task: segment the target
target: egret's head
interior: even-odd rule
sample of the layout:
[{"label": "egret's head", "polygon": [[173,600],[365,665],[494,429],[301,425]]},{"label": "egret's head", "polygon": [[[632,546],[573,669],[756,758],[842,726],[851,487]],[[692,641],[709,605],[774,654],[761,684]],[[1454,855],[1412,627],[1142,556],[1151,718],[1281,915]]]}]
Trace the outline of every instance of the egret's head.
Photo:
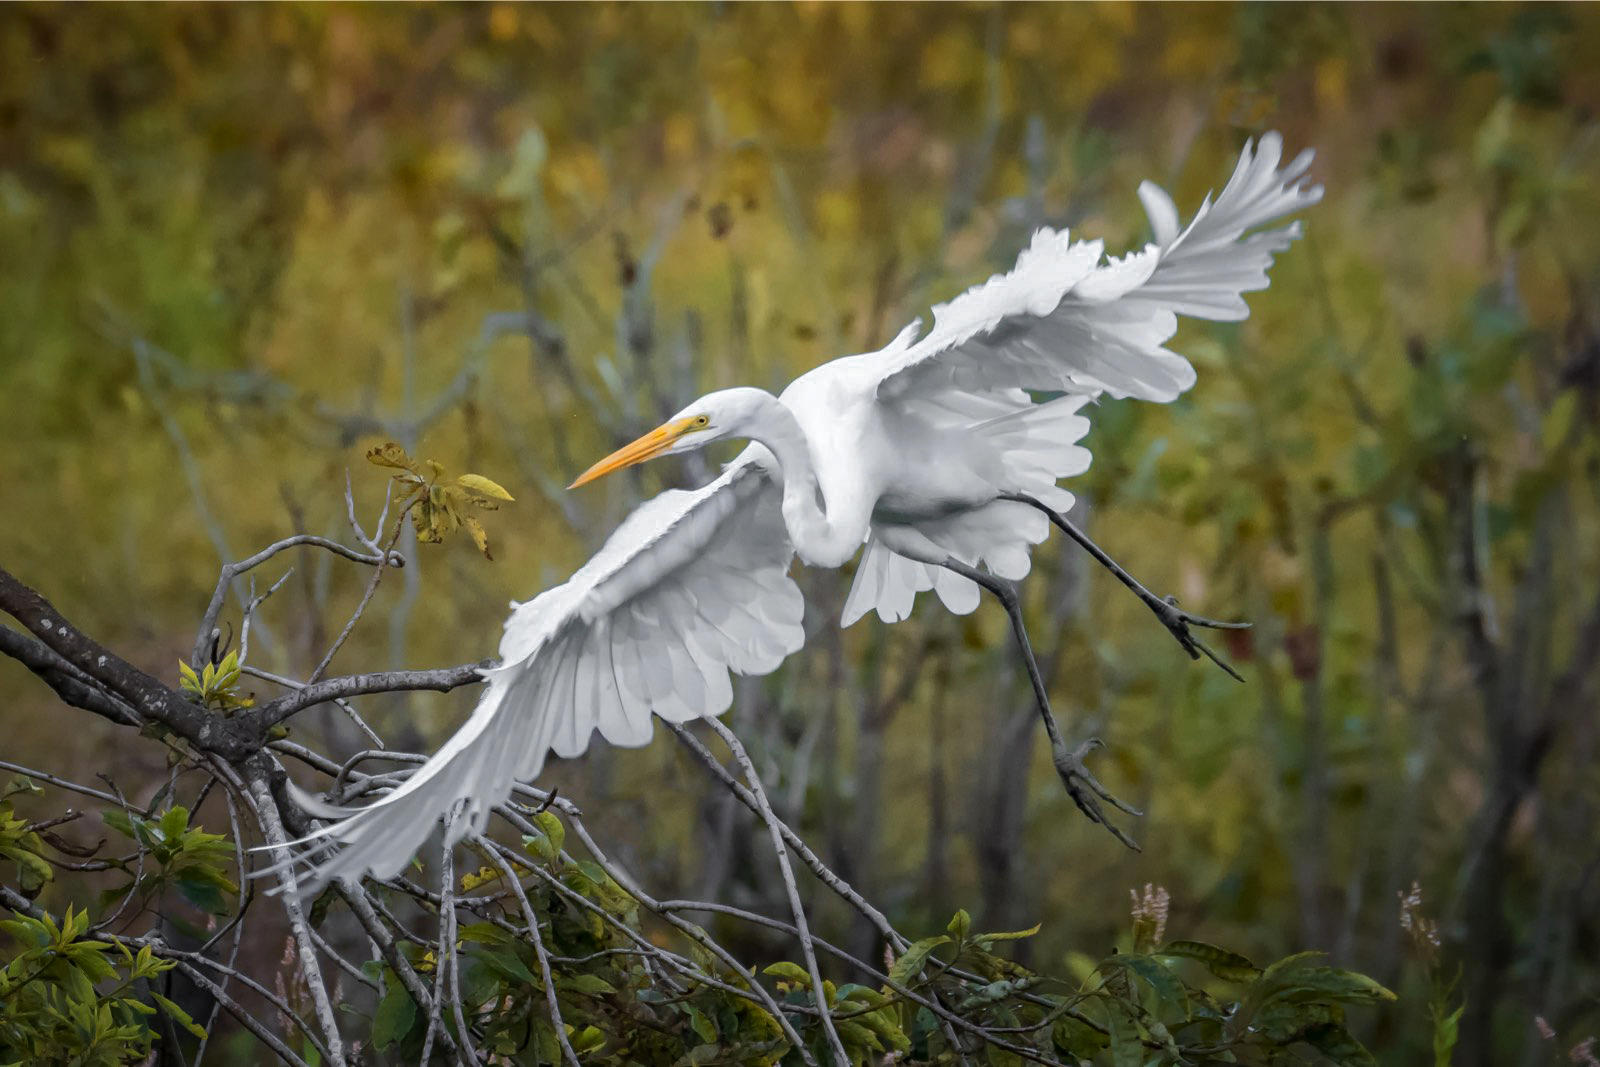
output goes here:
[{"label": "egret's head", "polygon": [[752,421],[763,405],[776,402],[771,395],[759,389],[741,387],[709,393],[690,404],[665,423],[596,463],[578,477],[569,488],[576,488],[615,471],[656,457],[693,451],[716,441],[748,436]]}]

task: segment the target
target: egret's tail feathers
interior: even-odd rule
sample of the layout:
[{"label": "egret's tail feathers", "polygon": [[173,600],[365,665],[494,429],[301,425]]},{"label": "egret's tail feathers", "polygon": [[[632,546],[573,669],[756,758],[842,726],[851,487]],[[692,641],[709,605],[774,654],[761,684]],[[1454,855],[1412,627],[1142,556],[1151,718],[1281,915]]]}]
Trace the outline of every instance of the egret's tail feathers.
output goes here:
[{"label": "egret's tail feathers", "polygon": [[[1092,460],[1089,451],[1077,443],[1089,430],[1089,421],[1078,412],[1090,398],[1073,394],[1036,405],[1020,389],[991,394],[947,394],[941,398],[946,408],[959,402],[970,407],[962,413],[983,418],[968,425],[966,430],[993,448],[1002,469],[998,492],[1026,493],[1064,513],[1073,507],[1074,495],[1056,484],[1058,479],[1084,472]],[[945,568],[916,560],[895,551],[875,533],[868,541],[840,619],[846,627],[874,609],[883,621],[893,623],[909,617],[917,594],[932,589],[951,612],[966,615],[976,608],[980,592],[975,584]],[[1030,569],[1029,550],[1048,536],[1049,521],[1035,509],[1015,502],[997,501],[982,508],[916,524],[914,529],[933,547],[970,565],[982,565],[996,575],[1013,581],[1024,577]]]}]

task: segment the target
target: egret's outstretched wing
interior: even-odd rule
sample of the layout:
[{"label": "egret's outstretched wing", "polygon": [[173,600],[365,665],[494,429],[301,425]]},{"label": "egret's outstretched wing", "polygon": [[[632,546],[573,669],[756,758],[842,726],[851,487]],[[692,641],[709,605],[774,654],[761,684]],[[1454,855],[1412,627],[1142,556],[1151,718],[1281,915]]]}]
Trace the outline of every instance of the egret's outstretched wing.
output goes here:
[{"label": "egret's outstretched wing", "polygon": [[[1271,260],[1301,233],[1298,222],[1269,231],[1257,229],[1320,200],[1322,189],[1303,184],[1313,154],[1308,150],[1280,170],[1282,138],[1269,132],[1256,147],[1247,143],[1229,182],[1213,203],[1209,197],[1181,232],[1176,207],[1164,191],[1148,181],[1139,190],[1156,238],[1142,250],[1108,261],[1100,241],[1071,241],[1067,233],[1041,229],[1012,269],[934,309],[934,328],[919,340],[915,323],[880,353],[858,358],[879,373],[875,396],[933,423],[986,437],[999,461],[997,491],[1024,492],[1063,512],[1072,506],[1072,496],[1055,482],[1088,467],[1089,453],[1077,443],[1089,426],[1077,409],[1086,398],[1106,394],[1166,402],[1194,384],[1194,369],[1184,357],[1165,348],[1181,314],[1216,320],[1241,320],[1249,315],[1242,293],[1267,287]],[[897,554],[878,531],[870,539],[842,615],[846,625],[873,608],[889,623],[908,616],[917,593],[932,588],[954,613],[970,612],[979,600],[976,585],[950,571]],[[918,532],[951,557],[1015,580],[1028,572],[1028,549],[1049,531],[1044,516],[1022,504],[1001,501],[943,522],[918,524]],[[1060,391],[1069,395],[1040,406],[1024,390]]]},{"label": "egret's outstretched wing", "polygon": [[675,723],[722,713],[732,701],[729,673],[767,674],[804,643],[802,594],[788,573],[793,553],[781,515],[781,492],[758,458],[764,450],[755,445],[714,482],[696,491],[667,491],[635,509],[596,555],[567,582],[515,607],[500,644],[501,665],[486,672],[487,686],[470,720],[403,785],[368,807],[342,810],[296,794],[315,815],[339,819],[302,840],[295,862],[310,868],[303,881],[319,886],[334,878],[389,877],[401,870],[441,818],[461,804],[452,838],[482,830],[491,807],[506,797],[515,781],[537,776],[549,751],[566,758],[583,753],[596,729],[612,744],[638,746],[652,737],[651,712]]},{"label": "egret's outstretched wing", "polygon": [[876,395],[884,402],[910,401],[951,389],[984,393],[1007,387],[1170,401],[1194,383],[1194,369],[1184,357],[1163,347],[1176,331],[1177,314],[1216,320],[1242,320],[1249,315],[1242,293],[1267,287],[1271,260],[1300,234],[1299,223],[1251,234],[1253,230],[1319,201],[1321,186],[1306,187],[1303,178],[1314,156],[1308,149],[1280,170],[1282,137],[1268,132],[1256,147],[1246,143],[1233,176],[1213,203],[1209,197],[1182,232],[1171,197],[1150,181],[1138,190],[1156,239],[1140,251],[1107,260],[1101,240],[1071,242],[1067,233],[1040,229],[1011,272],[998,275],[934,310],[934,329],[917,341],[907,337],[878,356],[883,368]]}]

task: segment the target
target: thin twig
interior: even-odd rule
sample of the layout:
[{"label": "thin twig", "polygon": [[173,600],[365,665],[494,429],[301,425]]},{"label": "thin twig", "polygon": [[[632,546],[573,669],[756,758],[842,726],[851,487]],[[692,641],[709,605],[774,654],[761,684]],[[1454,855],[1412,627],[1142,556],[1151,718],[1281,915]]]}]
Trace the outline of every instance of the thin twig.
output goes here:
[{"label": "thin twig", "polygon": [[487,852],[502,872],[507,884],[513,888],[527,922],[528,935],[536,953],[544,986],[552,1027],[561,1046],[565,1061],[572,1067],[579,1067],[579,1060],[567,1037],[559,1006],[548,954],[540,932],[538,918],[519,880],[510,864],[494,848],[486,848]]},{"label": "thin twig", "polygon": [[[369,741],[381,747],[383,743],[381,738],[365,721],[350,702],[343,698],[335,698],[331,701],[362,731]],[[305,689],[306,683],[247,665],[241,665],[241,672],[292,690]]]},{"label": "thin twig", "polygon": [[[831,870],[787,824],[779,820],[779,826],[786,842],[812,871],[817,878],[869,920],[896,952],[902,952],[911,943],[890,924],[886,916],[863,897],[844,879]],[[737,781],[689,729],[680,724],[668,723],[668,727],[680,741],[695,754],[744,806],[759,816],[760,809],[751,791]]]},{"label": "thin twig", "polygon": [[[54,786],[121,806],[126,806],[122,800],[112,794],[67,780],[54,775],[5,760],[0,760],[0,770],[5,770],[21,774],[29,778],[45,782]],[[131,809],[144,816],[148,816],[150,811],[143,809]]]},{"label": "thin twig", "polygon": [[294,573],[294,568],[291,567],[263,593],[256,595],[253,576],[250,583],[251,598],[242,615],[239,653],[237,662],[242,666],[248,658],[249,646],[249,634],[252,617],[259,605],[274,594]]},{"label": "thin twig", "polygon": [[236,578],[290,548],[301,546],[321,548],[352,561],[369,565],[404,566],[405,560],[399,553],[365,554],[330,539],[310,534],[297,534],[283,539],[243,560],[226,564],[222,567],[216,587],[204,613],[197,633],[190,664],[198,668],[207,658],[212,635],[229,587]]},{"label": "thin twig", "polygon": [[[299,950],[299,966],[308,986],[317,1015],[327,1041],[329,1060],[338,1067],[345,1067],[345,1054],[335,1015],[308,930],[297,883],[291,874],[282,881],[284,907]],[[274,863],[285,863],[289,860],[288,840],[275,801],[267,784],[264,770],[258,763],[247,781],[248,787],[256,802],[256,808]]]},{"label": "thin twig", "polygon": [[[593,839],[581,818],[569,816],[569,823],[597,863],[635,899],[710,952],[734,973],[747,974],[747,970],[730,952],[699,927],[670,912],[662,911],[657,901],[649,894],[625,871],[615,865]],[[817,1067],[815,1059],[776,1001],[761,983],[752,981],[751,988],[778,1024],[808,1067]]]},{"label": "thin twig", "polygon": [[307,684],[313,684],[320,679],[361,618],[375,593],[388,567],[391,558],[403,558],[393,551],[409,513],[419,500],[414,497],[401,511],[385,548],[378,556],[375,569],[356,608],[325,655],[308,677]]},{"label": "thin twig", "polygon": [[822,1026],[836,1063],[849,1063],[849,1058],[835,1029],[815,951],[780,825],[772,809],[754,766],[746,750],[733,732],[715,717],[708,717],[707,721],[733,752],[742,769],[768,829],[788,896],[798,938],[813,985],[813,990]]},{"label": "thin twig", "polygon": [[[410,963],[398,950],[395,939],[379,918],[374,905],[374,899],[361,887],[352,888],[337,880],[333,887],[347,903],[367,934],[378,947],[379,952],[397,976],[419,1010],[428,1011],[430,1002],[428,991]],[[456,1050],[455,1041],[447,1031],[442,1035],[447,1047],[454,1055]]]}]

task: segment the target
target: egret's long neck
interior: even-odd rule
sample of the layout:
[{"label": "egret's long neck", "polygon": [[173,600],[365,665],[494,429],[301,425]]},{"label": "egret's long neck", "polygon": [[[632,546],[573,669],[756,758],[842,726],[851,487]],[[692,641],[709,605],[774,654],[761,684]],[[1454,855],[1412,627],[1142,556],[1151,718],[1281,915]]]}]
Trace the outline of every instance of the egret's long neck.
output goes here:
[{"label": "egret's long neck", "polygon": [[798,420],[775,396],[761,410],[750,430],[750,438],[770,450],[777,462],[783,493],[782,511],[789,535],[802,561],[814,566],[837,567],[849,560],[861,546],[866,535],[870,509],[853,508],[841,501],[827,499],[827,487],[820,481],[809,442]]}]

